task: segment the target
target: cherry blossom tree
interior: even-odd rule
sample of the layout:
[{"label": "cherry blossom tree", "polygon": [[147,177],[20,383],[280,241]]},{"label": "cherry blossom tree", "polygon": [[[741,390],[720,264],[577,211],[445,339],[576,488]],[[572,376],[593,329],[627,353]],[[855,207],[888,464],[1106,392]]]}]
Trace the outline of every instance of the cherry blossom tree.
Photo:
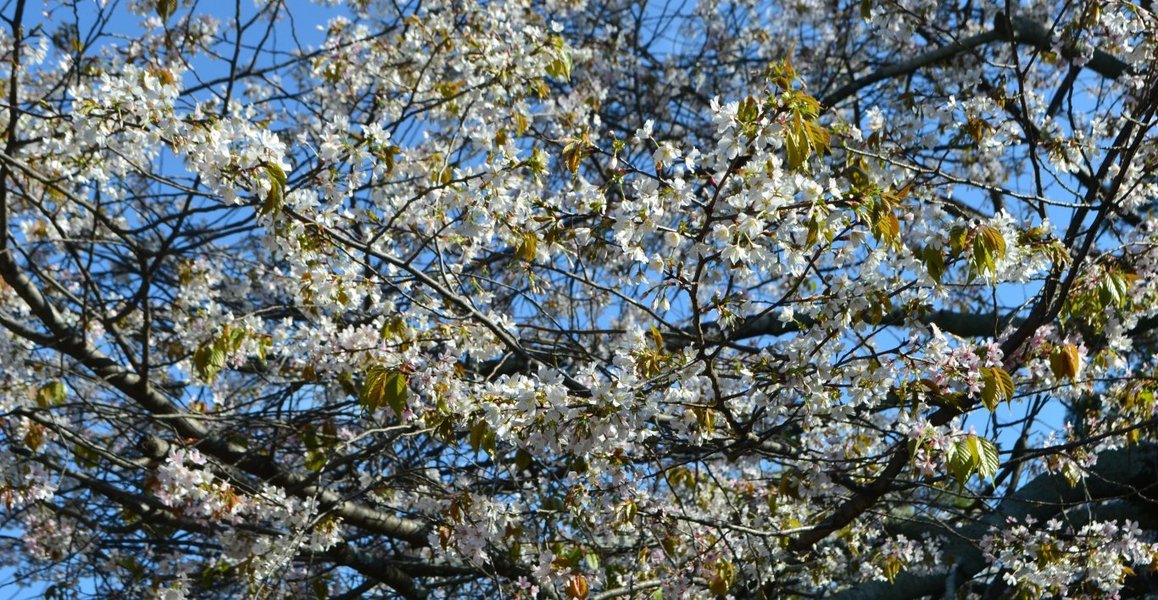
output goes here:
[{"label": "cherry blossom tree", "polygon": [[1149,3],[1106,0],[1004,3],[919,1],[352,0],[348,1],[8,0],[0,9],[0,490],[4,560],[17,580],[57,597],[743,598],[1116,597],[1153,592],[1158,561],[1158,211],[1158,22]]}]

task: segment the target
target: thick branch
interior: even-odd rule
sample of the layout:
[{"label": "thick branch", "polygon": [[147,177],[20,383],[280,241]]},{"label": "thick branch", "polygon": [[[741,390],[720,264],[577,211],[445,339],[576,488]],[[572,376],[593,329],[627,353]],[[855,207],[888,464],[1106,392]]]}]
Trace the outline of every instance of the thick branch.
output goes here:
[{"label": "thick branch", "polygon": [[[945,61],[988,44],[1000,41],[1014,41],[1032,46],[1043,51],[1050,51],[1053,46],[1051,32],[1038,22],[1022,18],[1014,18],[1010,24],[1000,15],[993,29],[930,51],[903,62],[887,66],[843,86],[822,99],[822,105],[831,107],[854,95],[864,88],[884,80],[910,74],[922,68]],[[1109,79],[1117,79],[1130,70],[1127,64],[1102,50],[1095,50],[1093,56],[1085,66]],[[1074,48],[1063,47],[1062,54],[1067,58],[1077,58],[1078,53]]]},{"label": "thick branch", "polygon": [[[974,313],[946,310],[941,309],[919,313],[909,310],[895,310],[882,317],[880,325],[902,325],[908,316],[925,325],[935,325],[941,330],[962,337],[996,337],[1010,322],[1015,324],[1021,321],[1009,315],[1002,317],[994,313]],[[732,342],[767,335],[782,335],[810,328],[816,324],[815,319],[805,316],[799,317],[790,322],[780,321],[777,315],[766,314],[745,320],[728,338]]]}]

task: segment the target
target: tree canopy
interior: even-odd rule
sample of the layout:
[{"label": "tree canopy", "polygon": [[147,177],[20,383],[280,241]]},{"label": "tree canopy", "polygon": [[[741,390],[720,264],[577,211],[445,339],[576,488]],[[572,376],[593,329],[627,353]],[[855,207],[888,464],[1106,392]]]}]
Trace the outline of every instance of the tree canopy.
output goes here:
[{"label": "tree canopy", "polygon": [[1132,596],[1154,591],[1158,549],[1158,142],[1158,21],[1149,2],[834,0],[395,0],[210,2],[167,0],[7,0],[0,10],[0,553],[13,579],[57,597],[553,598],[1006,598]]}]

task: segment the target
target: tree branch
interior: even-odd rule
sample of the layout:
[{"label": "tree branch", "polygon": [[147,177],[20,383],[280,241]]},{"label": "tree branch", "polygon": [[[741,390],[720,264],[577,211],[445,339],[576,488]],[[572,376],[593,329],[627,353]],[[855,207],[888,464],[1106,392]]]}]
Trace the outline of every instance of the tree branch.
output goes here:
[{"label": "tree branch", "polygon": [[[978,521],[956,529],[945,523],[927,523],[924,529],[929,532],[945,531],[943,553],[957,568],[958,582],[962,584],[985,569],[987,564],[976,542],[992,528],[1003,526],[1008,518],[1023,522],[1028,516],[1043,522],[1073,507],[1088,506],[1096,520],[1127,518],[1137,520],[1140,514],[1151,514],[1158,505],[1153,496],[1158,484],[1158,445],[1146,445],[1105,452],[1099,455],[1098,463],[1088,471],[1085,480],[1078,485],[1072,487],[1062,474],[1049,474],[1040,476],[1006,498],[996,511]],[[832,597],[842,600],[867,600],[913,598],[929,595],[938,595],[944,591],[945,577],[939,574],[925,575],[902,573],[892,582],[871,582],[844,591]],[[1121,503],[1097,504],[1101,501],[1126,498],[1134,511],[1124,511]],[[1138,510],[1139,505],[1147,510]]]},{"label": "tree branch", "polygon": [[[912,73],[924,67],[945,61],[988,44],[999,41],[1010,41],[1027,44],[1043,51],[1053,50],[1053,41],[1051,32],[1038,22],[1023,18],[1006,19],[1003,15],[999,15],[992,30],[935,49],[903,62],[883,67],[875,72],[847,84],[824,97],[821,102],[824,106],[831,107],[852,96],[864,88],[884,80]],[[1096,50],[1085,67],[1109,79],[1117,79],[1130,71],[1128,65],[1119,59],[1101,50]],[[1062,47],[1062,54],[1065,58],[1073,59],[1078,57],[1077,49]]]},{"label": "tree branch", "polygon": [[[51,335],[52,341],[47,345],[73,358],[89,369],[98,377],[153,414],[162,417],[182,436],[199,439],[198,447],[215,458],[285,488],[296,496],[317,498],[320,504],[352,524],[386,536],[423,546],[427,544],[427,528],[419,522],[390,515],[366,506],[344,500],[333,492],[317,485],[304,485],[304,478],[281,470],[269,460],[248,452],[241,445],[215,439],[205,425],[187,415],[135,373],[105,355],[66,325],[66,321],[51,303],[20,270],[9,252],[0,253],[0,276],[25,302]],[[44,337],[40,336],[33,341],[43,342]],[[11,330],[21,336],[22,329]]]}]

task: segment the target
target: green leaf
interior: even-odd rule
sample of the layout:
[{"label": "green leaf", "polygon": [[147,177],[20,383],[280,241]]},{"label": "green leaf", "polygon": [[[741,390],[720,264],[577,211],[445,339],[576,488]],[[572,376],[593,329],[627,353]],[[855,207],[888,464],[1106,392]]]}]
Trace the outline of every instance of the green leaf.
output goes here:
[{"label": "green leaf", "polygon": [[1006,242],[998,230],[988,225],[981,225],[976,230],[973,239],[973,249],[972,265],[976,275],[988,274],[995,277],[997,271],[996,262],[1006,255]]},{"label": "green leaf", "polygon": [[1004,258],[1007,248],[1004,238],[998,230],[988,225],[982,225],[978,230],[978,236],[996,257],[1000,258]]},{"label": "green leaf", "polygon": [[789,90],[796,81],[798,77],[789,57],[771,64],[768,73],[771,82],[781,89],[785,91]]},{"label": "green leaf", "polygon": [[299,433],[299,434],[306,448],[310,450],[317,450],[320,446],[320,441],[317,435],[316,429],[310,425],[305,425]]},{"label": "green leaf", "polygon": [[794,170],[803,166],[811,154],[811,150],[808,139],[803,129],[803,122],[800,116],[796,115],[790,122],[785,131],[785,148],[788,168]]},{"label": "green leaf", "polygon": [[284,202],[284,197],[287,181],[287,177],[284,171],[277,164],[276,163],[264,163],[264,169],[270,181],[270,189],[260,211],[261,215],[270,215],[280,210]]},{"label": "green leaf", "polygon": [[943,276],[946,271],[946,266],[942,252],[938,249],[931,246],[925,246],[918,256],[924,264],[930,277],[939,284],[941,283]]},{"label": "green leaf", "polygon": [[1051,370],[1056,378],[1060,379],[1065,378],[1071,380],[1075,380],[1080,369],[1080,357],[1078,349],[1074,344],[1064,344],[1066,345],[1055,346],[1051,352],[1050,357],[1050,362]]},{"label": "green leaf", "polygon": [[[816,122],[819,111],[819,103],[816,99],[801,91],[791,93],[789,103],[791,115],[785,126],[785,147],[788,169],[797,169],[803,167],[813,152],[820,154],[830,151],[830,131]],[[745,108],[741,104],[740,111]]]},{"label": "green leaf", "polygon": [[257,350],[256,354],[260,361],[265,361],[272,346],[272,338],[266,334],[258,338]]},{"label": "green leaf", "polygon": [[242,328],[226,328],[222,335],[221,339],[223,346],[223,350],[230,352],[237,352],[241,347],[247,336],[247,331]]},{"label": "green leaf", "polygon": [[306,453],[305,465],[308,470],[316,472],[322,470],[327,462],[324,452],[318,451],[310,451]]},{"label": "green leaf", "polygon": [[656,350],[663,350],[666,348],[662,333],[654,324],[650,328],[649,333],[653,344]]},{"label": "green leaf", "polygon": [[893,583],[896,577],[904,567],[904,563],[896,555],[890,555],[884,560],[884,564],[882,568],[883,573],[889,583]]},{"label": "green leaf", "polygon": [[202,343],[194,352],[193,361],[195,369],[200,378],[210,384],[225,366],[228,355],[239,351],[249,334],[245,328],[235,328],[226,326],[218,336]]},{"label": "green leaf", "polygon": [[954,255],[959,255],[963,253],[966,247],[968,240],[968,230],[963,227],[955,227],[950,231],[949,238],[950,247]]},{"label": "green leaf", "polygon": [[207,383],[212,383],[220,371],[224,368],[226,360],[226,355],[217,340],[209,340],[201,344],[194,353],[193,358],[193,363],[198,376]]},{"label": "green leaf", "polygon": [[66,398],[66,387],[61,381],[57,380],[48,383],[40,387],[36,392],[35,399],[38,405],[42,408],[46,408],[62,405]]},{"label": "green leaf", "polygon": [[515,252],[516,258],[528,262],[533,262],[537,254],[538,238],[534,232],[529,231],[523,234],[521,241]]},{"label": "green leaf", "polygon": [[947,462],[950,473],[960,485],[964,485],[975,471],[982,478],[992,478],[996,473],[1000,465],[998,449],[993,442],[973,434],[969,435],[952,446],[952,451],[947,452],[948,458]]},{"label": "green leaf", "polygon": [[829,130],[815,121],[806,122],[806,134],[810,143],[812,148],[819,154],[828,153],[831,149],[831,134]]},{"label": "green leaf", "polygon": [[889,245],[894,245],[900,242],[900,224],[898,219],[895,214],[891,209],[884,208],[875,216],[877,217],[873,225],[873,232],[877,240]]},{"label": "green leaf", "polygon": [[561,37],[555,36],[551,38],[551,55],[553,59],[546,68],[547,74],[556,79],[563,81],[570,81],[573,64],[573,60],[570,52]]},{"label": "green leaf", "polygon": [[397,415],[401,418],[406,409],[408,397],[408,381],[405,375],[399,371],[395,371],[386,376],[383,386],[383,398],[387,406],[394,410]]},{"label": "green leaf", "polygon": [[814,245],[819,239],[820,227],[821,227],[818,215],[814,214],[809,220],[807,226],[807,235],[805,243],[806,248]]},{"label": "green leaf", "polygon": [[997,386],[994,376],[989,368],[982,368],[983,387],[980,394],[982,402],[990,411],[995,411],[1000,401],[997,395]]},{"label": "green leaf", "polygon": [[29,427],[24,437],[23,441],[28,448],[34,452],[38,450],[44,442],[46,428],[38,423],[32,423]]},{"label": "green leaf", "polygon": [[533,456],[524,449],[521,448],[516,451],[514,458],[514,462],[516,466],[520,471],[528,469],[533,462]]},{"label": "green leaf", "polygon": [[966,131],[975,142],[981,142],[984,138],[993,128],[988,122],[983,119],[977,117],[969,118],[965,126]]},{"label": "green leaf", "polygon": [[1106,273],[1100,282],[1098,288],[1098,298],[1104,306],[1113,306],[1121,309],[1126,307],[1130,298],[1130,293],[1133,283],[1138,277],[1134,274],[1114,270]]},{"label": "green leaf", "polygon": [[494,430],[493,432],[484,420],[480,419],[472,425],[470,431],[469,442],[473,450],[477,452],[481,450],[492,456],[496,455],[496,440]]},{"label": "green leaf", "polygon": [[178,0],[156,0],[155,9],[156,14],[160,17],[163,22],[168,20],[176,11],[178,7]]},{"label": "green leaf", "polygon": [[996,382],[998,386],[1000,395],[1007,402],[1011,402],[1015,394],[1015,388],[1012,376],[1008,371],[1000,367],[993,367],[992,370],[995,376]]},{"label": "green leaf", "polygon": [[586,147],[579,141],[574,141],[565,145],[562,154],[564,165],[571,174],[576,174],[579,169],[582,160],[586,154]]},{"label": "green leaf", "polygon": [[972,435],[967,438],[970,449],[970,453],[975,462],[979,477],[985,479],[989,479],[995,476],[1000,465],[999,452],[995,444],[987,439]]},{"label": "green leaf", "polygon": [[329,600],[329,587],[326,581],[319,576],[311,581],[311,587],[316,600]]},{"label": "green leaf", "polygon": [[709,583],[709,589],[714,595],[721,596],[727,594],[734,582],[735,578],[735,568],[732,563],[721,559],[716,563],[713,576]]},{"label": "green leaf", "polygon": [[977,242],[981,238],[976,238],[973,248],[973,254],[972,263],[976,274],[992,273],[996,271],[995,261],[993,254],[985,244]]},{"label": "green leaf", "polygon": [[375,156],[379,158],[385,165],[387,174],[392,173],[396,166],[398,156],[401,152],[400,148],[396,146],[388,146],[374,151]]},{"label": "green leaf", "polygon": [[348,372],[341,372],[339,375],[337,380],[343,391],[350,396],[359,396],[359,390],[352,375]]},{"label": "green leaf", "polygon": [[279,184],[283,189],[288,183],[287,175],[283,169],[278,164],[270,162],[265,162],[264,165],[265,169],[271,180]]},{"label": "green leaf", "polygon": [[74,456],[80,465],[88,469],[94,469],[100,464],[101,456],[97,451],[85,446],[78,446],[71,447]]},{"label": "green leaf", "polygon": [[570,53],[563,52],[547,66],[547,73],[553,77],[562,81],[570,81],[571,71],[573,65]]},{"label": "green leaf", "polygon": [[981,393],[982,402],[991,411],[996,410],[997,405],[1002,401],[1008,402],[1012,400],[1015,391],[1012,376],[1001,367],[985,367],[981,369],[982,379],[984,384]]},{"label": "green leaf", "polygon": [[753,96],[749,96],[740,102],[737,108],[737,120],[743,124],[751,124],[758,120],[760,111],[757,100]]},{"label": "green leaf", "polygon": [[359,402],[368,412],[372,413],[385,404],[385,380],[390,371],[381,366],[372,366],[367,370],[363,384],[359,394]]},{"label": "green leaf", "polygon": [[405,339],[408,337],[409,329],[408,325],[404,318],[400,315],[396,315],[386,319],[380,331],[381,335],[384,339]]},{"label": "green leaf", "polygon": [[373,366],[367,370],[366,378],[359,396],[359,403],[369,412],[373,412],[384,406],[390,407],[401,418],[407,406],[408,393],[407,388],[408,382],[406,376],[402,372],[390,370],[380,366]]},{"label": "green leaf", "polygon": [[963,486],[973,472],[974,465],[967,447],[965,445],[965,440],[951,446],[952,450],[947,452],[948,456],[947,465],[950,473],[954,478],[958,484]]},{"label": "green leaf", "polygon": [[485,421],[480,419],[473,424],[469,433],[469,443],[472,449],[477,453],[482,447],[483,440],[487,432],[488,427]]}]

